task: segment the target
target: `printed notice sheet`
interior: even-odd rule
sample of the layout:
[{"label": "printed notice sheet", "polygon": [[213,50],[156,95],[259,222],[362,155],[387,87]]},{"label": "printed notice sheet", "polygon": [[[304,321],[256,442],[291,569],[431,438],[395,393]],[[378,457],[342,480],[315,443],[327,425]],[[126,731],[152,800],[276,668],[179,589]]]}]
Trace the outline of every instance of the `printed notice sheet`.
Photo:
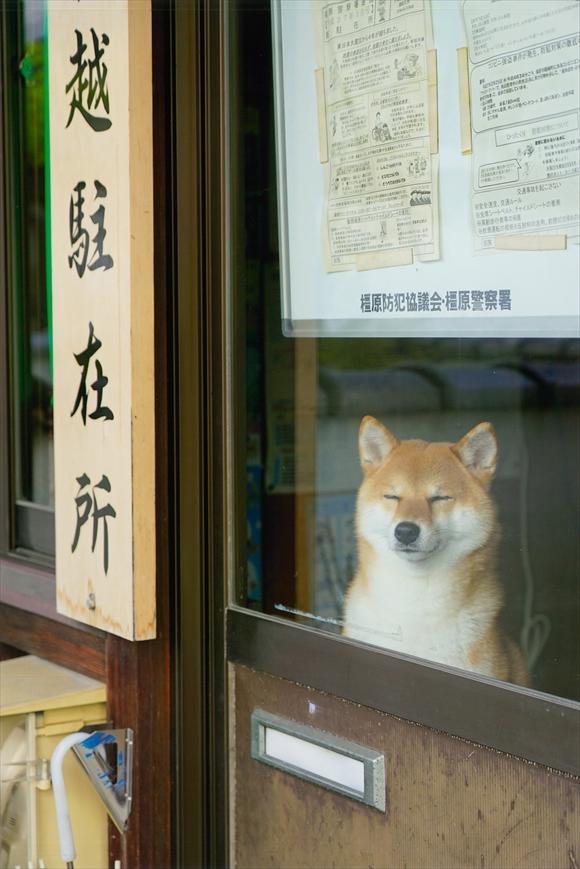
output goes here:
[{"label": "printed notice sheet", "polygon": [[547,3],[516,0],[463,0],[464,23],[468,39],[473,160],[473,215],[477,250],[510,247],[508,237],[562,235],[569,241],[579,235],[580,170],[579,161],[579,17],[580,5],[577,0],[551,0]]},{"label": "printed notice sheet", "polygon": [[327,3],[313,0],[319,67],[317,71],[321,160],[326,166],[323,242],[327,272],[375,268],[438,259],[437,157],[433,154],[431,126],[436,123],[430,115],[430,66],[428,53],[432,46],[432,34],[430,0],[344,0]]}]

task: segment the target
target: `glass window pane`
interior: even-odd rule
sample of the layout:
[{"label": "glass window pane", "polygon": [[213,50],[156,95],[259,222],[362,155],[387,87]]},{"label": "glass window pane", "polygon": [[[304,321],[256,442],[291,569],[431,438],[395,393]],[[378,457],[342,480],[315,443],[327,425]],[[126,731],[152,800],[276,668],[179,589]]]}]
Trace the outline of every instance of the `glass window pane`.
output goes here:
[{"label": "glass window pane", "polygon": [[570,339],[482,338],[286,338],[281,327],[271,42],[269,3],[239,3],[232,17],[232,82],[231,157],[234,313],[238,338],[237,400],[245,404],[245,498],[246,506],[245,575],[237,581],[236,603],[417,657],[523,684],[563,697],[578,699],[579,619],[580,371],[578,342]]},{"label": "glass window pane", "polygon": [[[10,55],[13,63],[10,73],[10,188],[12,199],[11,256],[12,364],[12,403],[14,424],[13,441],[15,454],[13,483],[15,498],[19,505],[17,521],[26,502],[52,509],[54,498],[52,420],[52,401],[50,301],[51,287],[46,241],[48,213],[46,194],[46,129],[45,4],[36,0],[24,0],[11,8],[8,20],[12,42]],[[17,543],[22,545],[22,536],[17,528]],[[27,542],[30,546],[28,521]]]}]

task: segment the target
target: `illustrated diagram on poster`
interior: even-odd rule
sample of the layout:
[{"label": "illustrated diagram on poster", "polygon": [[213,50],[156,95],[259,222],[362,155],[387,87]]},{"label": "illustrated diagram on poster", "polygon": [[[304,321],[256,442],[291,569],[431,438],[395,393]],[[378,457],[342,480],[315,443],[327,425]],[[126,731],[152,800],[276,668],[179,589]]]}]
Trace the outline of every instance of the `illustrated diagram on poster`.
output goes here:
[{"label": "illustrated diagram on poster", "polygon": [[438,242],[436,100],[434,89],[434,54],[429,0],[368,0],[322,3],[315,0],[313,7],[319,67],[316,71],[320,140],[320,159],[325,165],[326,200],[322,242],[327,272],[372,269],[440,258]]},{"label": "illustrated diagram on poster", "polygon": [[549,4],[517,2],[510,0],[464,0],[463,13],[468,45],[472,138],[473,220],[477,249],[562,249],[579,235],[580,168],[579,103],[580,69],[578,0],[553,0]]}]

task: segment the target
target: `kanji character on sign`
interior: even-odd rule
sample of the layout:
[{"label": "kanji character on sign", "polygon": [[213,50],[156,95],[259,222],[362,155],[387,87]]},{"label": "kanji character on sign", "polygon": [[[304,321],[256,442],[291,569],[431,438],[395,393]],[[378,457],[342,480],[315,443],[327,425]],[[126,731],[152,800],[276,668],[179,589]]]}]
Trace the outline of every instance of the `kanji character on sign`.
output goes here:
[{"label": "kanji character on sign", "polygon": [[[108,254],[104,253],[104,243],[107,232],[104,227],[105,217],[105,208],[102,203],[90,216],[91,221],[96,225],[97,231],[93,238],[89,239],[89,233],[84,227],[85,213],[83,207],[85,200],[83,192],[87,184],[83,181],[79,181],[75,187],[70,199],[69,210],[69,234],[72,251],[68,258],[69,268],[75,267],[78,275],[82,278],[88,265],[89,271],[94,271],[98,269],[109,270],[114,264],[113,258]],[[96,178],[94,182],[95,192],[95,199],[104,199],[107,195],[107,188]],[[89,261],[89,240],[93,243],[94,249]]]},{"label": "kanji character on sign", "polygon": [[93,525],[91,552],[95,551],[99,532],[100,522],[102,522],[103,530],[103,563],[105,576],[108,572],[109,562],[109,539],[107,518],[116,518],[116,512],[109,502],[99,508],[96,496],[96,489],[100,489],[108,493],[112,492],[109,478],[103,474],[99,483],[92,487],[92,495],[87,492],[82,493],[91,483],[90,477],[84,473],[76,478],[79,485],[79,491],[75,499],[77,518],[75,531],[71,549],[74,554],[79,541],[82,528],[89,519],[92,511]]},{"label": "kanji character on sign", "polygon": [[[88,394],[86,381],[90,362],[92,358],[103,345],[94,332],[93,322],[89,322],[89,336],[86,348],[78,354],[74,354],[74,358],[82,369],[81,377],[75,403],[70,415],[74,416],[80,406],[83,424],[86,425]],[[101,363],[95,358],[95,365],[97,376],[90,388],[96,392],[96,408],[89,414],[89,418],[95,419],[114,420],[114,414],[110,408],[102,404],[103,391],[108,382],[108,378],[104,375]]]},{"label": "kanji character on sign", "polygon": [[80,31],[75,30],[77,46],[74,54],[70,57],[70,61],[76,68],[74,75],[66,87],[66,93],[71,92],[70,112],[66,127],[70,125],[77,110],[96,133],[108,130],[112,124],[110,118],[92,113],[101,107],[105,114],[109,116],[109,96],[107,84],[107,64],[101,62],[105,51],[105,47],[109,45],[109,36],[104,32],[100,40],[92,27],[91,32],[93,47],[93,59],[88,61],[83,57],[87,48]]}]

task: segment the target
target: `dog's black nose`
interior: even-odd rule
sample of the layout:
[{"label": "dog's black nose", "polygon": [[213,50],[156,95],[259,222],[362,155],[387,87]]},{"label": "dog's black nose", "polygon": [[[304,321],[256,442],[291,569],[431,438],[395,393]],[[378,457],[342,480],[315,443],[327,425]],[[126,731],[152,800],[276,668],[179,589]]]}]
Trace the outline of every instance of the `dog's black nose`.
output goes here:
[{"label": "dog's black nose", "polygon": [[399,523],[395,528],[394,534],[398,541],[404,544],[410,544],[416,541],[420,534],[420,528],[416,523],[404,521]]}]

